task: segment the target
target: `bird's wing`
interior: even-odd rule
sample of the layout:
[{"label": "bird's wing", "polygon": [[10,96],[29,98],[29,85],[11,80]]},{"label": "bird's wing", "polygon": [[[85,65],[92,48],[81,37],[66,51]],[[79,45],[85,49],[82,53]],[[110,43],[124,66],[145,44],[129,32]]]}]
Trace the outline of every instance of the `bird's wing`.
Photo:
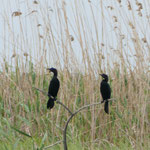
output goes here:
[{"label": "bird's wing", "polygon": [[50,82],[48,94],[54,97],[56,97],[59,89],[60,84],[58,79],[57,78],[53,78]]},{"label": "bird's wing", "polygon": [[102,82],[101,85],[100,89],[102,97],[103,97],[103,100],[110,99],[111,91],[109,84],[106,82]]}]

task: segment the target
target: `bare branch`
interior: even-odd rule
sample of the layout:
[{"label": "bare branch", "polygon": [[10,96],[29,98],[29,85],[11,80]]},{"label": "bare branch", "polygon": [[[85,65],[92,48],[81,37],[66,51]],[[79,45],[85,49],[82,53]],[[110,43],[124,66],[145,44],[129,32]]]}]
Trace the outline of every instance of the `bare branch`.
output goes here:
[{"label": "bare branch", "polygon": [[56,100],[57,103],[61,105],[72,115],[74,114],[72,113],[71,110],[58,100]]},{"label": "bare branch", "polygon": [[64,141],[62,140],[59,141],[51,145],[44,147],[44,149],[47,149],[52,147]]},{"label": "bare branch", "polygon": [[[72,115],[73,114],[69,108],[68,108],[62,103],[58,100],[56,100],[57,103],[61,105]],[[38,88],[34,87],[33,88],[35,89],[43,93],[43,94],[48,96],[47,92],[44,91]]]},{"label": "bare branch", "polygon": [[[90,104],[84,106],[80,108],[76,111],[73,113],[75,115],[82,110],[91,106],[98,105],[104,103],[106,101],[101,101],[101,102]],[[116,99],[108,99],[108,101],[111,101]]]},{"label": "bare branch", "polygon": [[41,92],[45,95],[48,96],[47,92],[44,91],[38,88],[34,87],[31,87]]},{"label": "bare branch", "polygon": [[[104,101],[102,101],[100,102],[87,105],[84,106],[80,108],[71,115],[67,121],[65,125],[65,128],[63,134],[63,140],[64,146],[64,150],[68,150],[67,145],[66,133],[68,125],[70,121],[76,114],[82,110],[91,106],[98,105],[104,103]],[[110,99],[107,101],[111,101],[115,99]]]},{"label": "bare branch", "polygon": [[[106,101],[103,101],[87,105],[84,106],[80,108],[76,111],[73,113],[72,113],[70,109],[63,104],[63,103],[58,100],[56,100],[56,102],[64,107],[71,115],[68,119],[65,125],[65,127],[63,133],[63,138],[64,150],[68,150],[67,146],[67,142],[66,135],[68,125],[70,121],[76,114],[84,109],[89,108],[87,107],[98,105],[103,103]],[[48,94],[44,91],[35,87],[32,87],[35,89],[43,93],[43,94],[48,96]],[[50,148],[51,147],[62,142],[63,141],[60,141],[56,142],[56,143],[46,147],[44,149]],[[108,101],[111,101],[116,99],[108,99]]]}]

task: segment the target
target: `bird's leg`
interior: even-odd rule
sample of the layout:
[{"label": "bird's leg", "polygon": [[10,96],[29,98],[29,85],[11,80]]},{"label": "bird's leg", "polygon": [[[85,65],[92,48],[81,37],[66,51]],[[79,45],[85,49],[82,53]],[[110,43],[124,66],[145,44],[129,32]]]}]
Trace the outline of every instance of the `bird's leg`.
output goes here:
[{"label": "bird's leg", "polygon": [[48,93],[48,97],[54,99],[52,100],[56,101],[56,97],[54,97]]},{"label": "bird's leg", "polygon": [[48,97],[52,97],[51,96],[48,92]]},{"label": "bird's leg", "polygon": [[104,100],[102,101],[100,102],[103,103],[106,101]]}]

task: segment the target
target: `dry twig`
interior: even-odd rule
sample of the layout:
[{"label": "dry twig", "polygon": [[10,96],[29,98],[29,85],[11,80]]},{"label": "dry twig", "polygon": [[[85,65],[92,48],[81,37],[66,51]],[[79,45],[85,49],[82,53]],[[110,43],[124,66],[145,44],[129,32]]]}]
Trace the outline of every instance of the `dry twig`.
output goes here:
[{"label": "dry twig", "polygon": [[[80,108],[76,111],[73,113],[72,113],[70,109],[63,104],[63,103],[58,100],[56,100],[56,102],[64,107],[71,115],[68,119],[65,125],[65,127],[63,133],[63,138],[64,150],[68,150],[67,145],[67,141],[66,137],[67,129],[69,123],[74,116],[78,113],[84,109],[89,108],[87,107],[98,105],[104,103],[104,101],[99,102],[87,105],[84,106]],[[63,141],[60,141],[56,142],[56,143],[46,147],[43,149],[46,149],[60,143],[61,142]],[[33,87],[35,89],[43,93],[43,94],[48,96],[48,94],[44,91],[40,89]],[[111,101],[115,99],[110,99],[107,101]]]}]

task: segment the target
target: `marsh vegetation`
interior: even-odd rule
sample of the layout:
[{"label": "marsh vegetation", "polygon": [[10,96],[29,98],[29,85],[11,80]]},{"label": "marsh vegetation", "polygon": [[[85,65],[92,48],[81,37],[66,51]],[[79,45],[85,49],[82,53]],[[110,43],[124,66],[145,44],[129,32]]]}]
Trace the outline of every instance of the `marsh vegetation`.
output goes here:
[{"label": "marsh vegetation", "polygon": [[[48,97],[33,88],[36,87],[45,91],[48,91],[49,82],[52,76],[46,71],[46,67],[56,67],[59,73],[58,76],[60,83],[60,87],[58,95],[58,99],[73,112],[83,106],[89,104],[98,102],[102,100],[99,87],[101,79],[98,73],[107,73],[109,76],[109,81],[112,91],[111,97],[116,101],[110,102],[109,106],[110,115],[106,115],[103,109],[103,105],[96,105],[82,111],[71,120],[68,127],[67,138],[69,150],[79,150],[125,149],[133,149],[146,150],[150,148],[150,75],[149,67],[150,57],[150,43],[149,36],[150,20],[149,13],[150,5],[148,1],[144,0],[142,2],[134,1],[132,3],[117,1],[113,2],[93,1],[80,2],[76,0],[72,1],[54,1],[50,4],[46,1],[37,1],[17,3],[14,10],[9,0],[6,1],[11,5],[6,5],[8,9],[3,12],[4,28],[1,37],[4,41],[1,49],[0,94],[0,145],[1,149],[9,150],[13,149],[18,150],[36,149],[37,147],[43,149],[50,145],[62,140],[63,136],[62,131],[70,114],[58,103],[52,110],[47,110],[47,105]],[[63,150],[63,142],[60,143],[50,148],[56,150]]]}]

